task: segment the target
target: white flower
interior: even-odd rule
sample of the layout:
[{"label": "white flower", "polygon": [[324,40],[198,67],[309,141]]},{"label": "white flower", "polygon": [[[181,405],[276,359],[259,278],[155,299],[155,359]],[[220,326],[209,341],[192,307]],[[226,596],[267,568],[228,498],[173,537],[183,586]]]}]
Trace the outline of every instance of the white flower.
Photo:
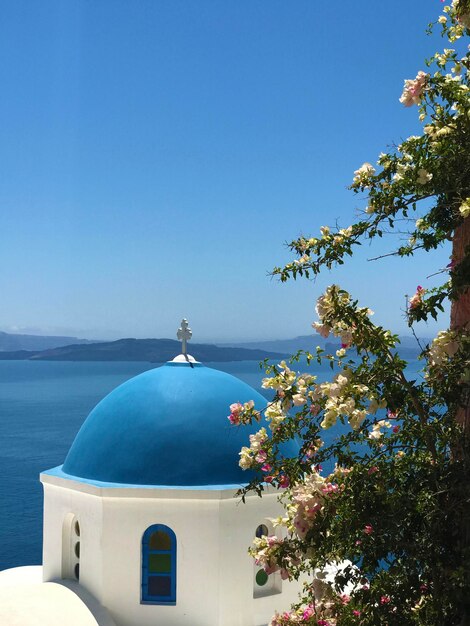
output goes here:
[{"label": "white flower", "polygon": [[371,176],[375,173],[375,169],[370,163],[366,162],[358,169],[354,172],[354,176],[353,183],[359,183],[366,184]]},{"label": "white flower", "polygon": [[292,398],[294,406],[300,406],[306,403],[306,397],[301,394],[294,394]]},{"label": "white flower", "polygon": [[366,410],[355,410],[351,416],[350,415],[349,422],[350,424],[353,429],[358,429],[361,424],[364,420],[366,416]]},{"label": "white flower", "polygon": [[331,329],[329,326],[322,324],[318,322],[314,322],[313,324],[312,322],[312,326],[323,338],[327,338],[329,336]]},{"label": "white flower", "polygon": [[391,423],[388,421],[384,420],[380,420],[374,424],[372,430],[369,434],[369,438],[377,440],[381,438],[384,433],[380,430],[383,428],[391,428]]},{"label": "white flower", "polygon": [[333,409],[329,409],[331,410],[326,411],[324,415],[324,419],[321,424],[321,428],[326,429],[330,428],[335,425],[337,417],[337,412]]},{"label": "white flower", "polygon": [[428,183],[433,178],[433,174],[428,172],[425,169],[421,168],[418,171],[418,176],[417,180],[418,184],[424,185]]},{"label": "white flower", "polygon": [[459,345],[457,335],[455,332],[448,330],[446,331],[440,331],[432,343],[429,349],[428,356],[429,363],[431,367],[442,365],[444,363],[457,352]]},{"label": "white flower", "polygon": [[459,208],[460,215],[464,218],[466,218],[470,216],[470,198],[467,198],[461,205]]},{"label": "white flower", "polygon": [[404,106],[408,107],[421,102],[422,97],[429,75],[422,71],[419,71],[415,79],[409,79],[405,80],[403,92],[399,100]]}]

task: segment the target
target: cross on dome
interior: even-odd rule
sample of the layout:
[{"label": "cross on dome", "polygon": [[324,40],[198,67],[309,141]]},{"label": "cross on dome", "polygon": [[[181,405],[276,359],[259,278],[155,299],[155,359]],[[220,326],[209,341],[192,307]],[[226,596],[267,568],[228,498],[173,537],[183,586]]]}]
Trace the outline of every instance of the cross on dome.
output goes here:
[{"label": "cross on dome", "polygon": [[187,341],[191,340],[192,335],[192,331],[189,327],[189,323],[188,323],[187,319],[183,318],[181,323],[181,327],[177,330],[177,339],[182,341],[182,354],[186,356],[187,354]]}]

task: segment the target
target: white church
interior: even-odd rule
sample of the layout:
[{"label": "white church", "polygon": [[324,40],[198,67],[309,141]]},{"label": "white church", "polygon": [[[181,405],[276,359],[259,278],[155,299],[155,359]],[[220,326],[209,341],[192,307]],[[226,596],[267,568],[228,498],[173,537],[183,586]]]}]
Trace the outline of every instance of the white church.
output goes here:
[{"label": "white church", "polygon": [[[275,610],[287,609],[297,596],[299,584],[281,580],[277,572],[268,576],[246,552],[254,537],[275,533],[270,520],[283,512],[274,489],[267,489],[263,498],[251,494],[243,505],[235,492],[250,479],[238,466],[238,452],[258,427],[232,427],[227,419],[229,404],[253,399],[258,410],[266,406],[266,400],[250,386],[231,375],[205,366],[186,353],[186,342],[192,333],[184,319],[177,335],[183,343],[183,353],[166,364],[146,372],[122,384],[102,400],[85,420],[71,447],[63,465],[43,472],[40,477],[44,490],[43,566],[11,568],[0,573],[0,625],[14,626],[266,626]],[[293,443],[290,454],[297,454]]]}]

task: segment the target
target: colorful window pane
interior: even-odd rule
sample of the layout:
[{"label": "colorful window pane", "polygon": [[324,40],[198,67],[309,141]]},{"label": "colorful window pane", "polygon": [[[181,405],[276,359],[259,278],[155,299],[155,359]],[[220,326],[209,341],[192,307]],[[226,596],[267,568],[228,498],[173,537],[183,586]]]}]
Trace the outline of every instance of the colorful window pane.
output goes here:
[{"label": "colorful window pane", "polygon": [[166,532],[162,531],[156,531],[150,536],[149,543],[149,548],[152,550],[171,550],[171,539],[170,535]]},{"label": "colorful window pane", "polygon": [[262,524],[257,527],[256,532],[255,534],[257,538],[260,538],[264,536],[268,536],[269,532],[267,526],[264,524]]},{"label": "colorful window pane", "polygon": [[173,531],[166,526],[158,524],[150,527],[145,531],[142,541],[142,590],[141,599],[142,603],[165,604],[176,604],[176,537]]},{"label": "colorful window pane", "polygon": [[148,585],[149,589],[149,594],[153,596],[167,596],[171,594],[171,578],[167,576],[150,576]]},{"label": "colorful window pane", "polygon": [[149,556],[149,572],[156,573],[167,573],[171,572],[171,554],[154,554],[150,553]]},{"label": "colorful window pane", "polygon": [[268,574],[262,569],[260,569],[257,573],[255,578],[257,585],[262,586],[264,586],[268,581]]}]

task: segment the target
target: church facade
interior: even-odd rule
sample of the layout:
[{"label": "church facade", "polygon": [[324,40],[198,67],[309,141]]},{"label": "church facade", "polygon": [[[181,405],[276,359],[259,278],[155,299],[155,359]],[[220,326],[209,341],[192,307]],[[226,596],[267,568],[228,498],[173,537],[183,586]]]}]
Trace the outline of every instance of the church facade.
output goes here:
[{"label": "church facade", "polygon": [[[232,375],[199,364],[184,352],[171,362],[137,376],[114,390],[95,407],[83,424],[62,466],[41,473],[44,492],[43,590],[48,585],[65,586],[80,598],[90,611],[90,623],[121,626],[264,626],[276,610],[287,608],[297,598],[298,584],[281,580],[278,572],[268,576],[246,552],[254,537],[276,533],[271,520],[283,513],[274,490],[267,486],[264,497],[248,496],[244,505],[235,494],[248,477],[238,466],[238,452],[257,427],[232,427],[226,418],[230,403],[252,401],[261,410],[267,401],[256,391]],[[50,626],[56,623],[52,606]],[[3,579],[0,575],[0,605]]]}]

